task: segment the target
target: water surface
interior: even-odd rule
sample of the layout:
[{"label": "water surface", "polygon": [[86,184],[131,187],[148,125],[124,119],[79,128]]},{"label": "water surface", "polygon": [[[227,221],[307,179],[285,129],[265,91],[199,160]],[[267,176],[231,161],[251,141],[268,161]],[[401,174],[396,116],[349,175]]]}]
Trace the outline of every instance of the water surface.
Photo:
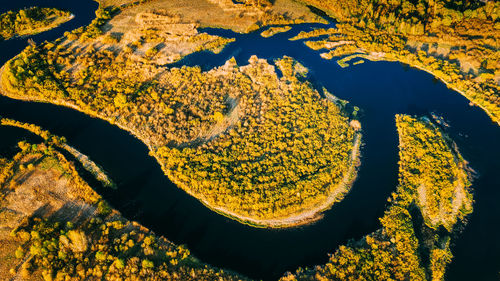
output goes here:
[{"label": "water surface", "polygon": [[[285,55],[295,58],[310,70],[308,79],[320,90],[322,86],[335,95],[362,109],[361,120],[363,131],[362,165],[353,188],[344,200],[325,213],[325,218],[314,224],[291,229],[279,230],[256,229],[238,223],[213,212],[178,188],[165,177],[155,159],[148,156],[147,147],[128,133],[99,119],[95,119],[73,110],[48,104],[24,102],[0,97],[0,116],[37,124],[56,134],[65,136],[69,143],[103,167],[118,185],[118,190],[97,190],[128,219],[136,220],[177,244],[186,244],[193,254],[203,261],[216,266],[237,271],[250,277],[268,280],[276,279],[286,271],[294,271],[299,267],[323,264],[328,260],[328,254],[350,239],[358,239],[380,227],[379,219],[387,205],[386,200],[397,184],[398,139],[393,115],[400,113],[424,115],[433,112],[443,116],[451,126],[446,131],[457,143],[462,153],[479,175],[474,184],[474,211],[463,233],[457,236],[452,250],[455,256],[447,275],[447,280],[497,280],[500,269],[500,240],[496,239],[499,230],[500,206],[496,202],[500,195],[500,182],[498,177],[500,152],[499,146],[500,130],[481,109],[469,106],[466,99],[433,78],[430,74],[394,62],[369,62],[342,70],[335,62],[321,59],[318,52],[310,50],[300,41],[293,42],[286,40],[300,31],[319,25],[299,25],[290,31],[267,39],[260,37],[258,32],[242,35],[223,30],[205,29],[209,33],[234,37],[238,39],[217,56],[206,52],[190,55],[176,65],[199,65],[204,69],[220,66],[233,56],[241,66],[254,54],[271,62]],[[32,37],[36,42],[57,39],[63,32],[90,23],[97,5],[90,1],[41,1],[44,5],[69,9],[76,15],[75,19],[51,31]],[[0,154],[12,153],[17,140],[27,137],[18,130],[0,127]],[[27,37],[0,43],[0,64],[21,51],[26,45]],[[32,5],[31,1],[21,0],[0,7],[0,12]]]}]

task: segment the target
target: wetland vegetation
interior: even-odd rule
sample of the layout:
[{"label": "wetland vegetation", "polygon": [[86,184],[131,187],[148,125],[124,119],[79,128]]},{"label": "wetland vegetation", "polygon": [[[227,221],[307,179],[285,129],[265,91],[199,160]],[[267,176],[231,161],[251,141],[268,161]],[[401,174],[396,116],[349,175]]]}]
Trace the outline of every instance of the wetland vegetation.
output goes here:
[{"label": "wetland vegetation", "polygon": [[[47,138],[41,143],[29,143],[22,141],[18,144],[20,150],[12,159],[0,158],[0,230],[0,273],[3,277],[20,278],[24,280],[103,280],[145,279],[150,280],[245,280],[246,278],[211,267],[201,263],[183,246],[178,246],[159,236],[135,222],[129,221],[122,217],[120,213],[110,207],[80,176],[73,162],[69,161],[58,151],[60,145],[55,145],[52,138]],[[33,131],[34,125],[28,131]]]},{"label": "wetland vegetation", "polygon": [[[128,131],[145,143],[168,177],[179,187],[214,211],[253,227],[282,228],[308,224],[321,218],[323,212],[345,197],[356,178],[361,159],[360,155],[362,124],[346,102],[316,88],[309,80],[308,69],[291,57],[283,56],[271,62],[254,56],[244,66],[232,58],[223,65],[207,70],[190,66],[172,67],[168,65],[194,53],[205,51],[219,53],[235,39],[204,33],[200,27],[219,27],[248,32],[272,25],[260,34],[265,37],[290,30],[289,24],[324,21],[301,3],[289,0],[263,1],[198,0],[102,1],[91,24],[66,33],[54,42],[32,43],[2,67],[0,86],[1,93],[16,99],[51,103],[76,109],[89,115],[103,119]],[[121,280],[125,279],[170,280],[247,280],[243,276],[204,264],[192,256],[186,247],[176,245],[138,224],[125,219],[95,192],[59,150],[63,149],[82,161],[83,166],[104,184],[114,185],[98,165],[56,136],[38,126],[3,118],[1,125],[26,129],[44,139],[40,144],[19,142],[20,151],[12,159],[0,158],[0,214],[1,219],[0,248],[5,261],[0,264],[0,273],[34,280],[40,276],[46,280]],[[471,178],[469,169],[453,141],[436,125],[425,117],[396,115],[396,124],[399,137],[399,181],[380,222],[380,229],[334,250],[326,264],[285,274],[280,280],[444,280],[445,272],[453,257],[450,246],[458,228],[472,212]],[[328,50],[320,55],[326,59],[336,58],[343,68],[354,58],[403,62],[431,73],[484,109],[495,122],[500,122],[498,46],[500,4],[493,2],[421,1],[385,2],[366,0],[321,1],[303,0],[323,10],[340,22],[333,28],[320,28],[301,32],[289,40],[302,40],[312,50]],[[15,30],[27,22],[20,11],[4,39],[23,34]]]},{"label": "wetland vegetation", "polygon": [[32,35],[43,32],[56,27],[63,23],[68,21],[73,17],[70,12],[52,8],[31,7],[20,10],[16,12],[12,11],[8,11],[0,15],[0,40],[7,40],[17,36],[21,36]]},{"label": "wetland vegetation", "polygon": [[[500,123],[500,67],[498,58],[500,41],[500,1],[387,1],[355,0],[327,1],[307,0],[306,2],[324,10],[331,16],[339,21],[335,28],[327,30],[321,29],[302,34],[293,39],[308,38],[306,45],[316,50],[327,49],[320,55],[327,59],[340,58],[345,55],[360,54],[371,60],[385,60],[402,62],[429,72],[466,97],[474,104],[486,111],[494,122]],[[311,40],[312,36],[323,36],[327,35],[327,39]]]},{"label": "wetland vegetation", "polygon": [[294,274],[288,274],[280,280],[444,280],[446,268],[453,258],[450,248],[452,233],[456,226],[472,212],[472,196],[467,165],[452,142],[441,131],[426,118],[417,118],[406,115],[397,115],[396,120],[399,137],[399,185],[389,200],[389,206],[380,220],[382,228],[358,241],[352,241],[336,250],[325,265],[318,266],[312,269],[300,269]]}]

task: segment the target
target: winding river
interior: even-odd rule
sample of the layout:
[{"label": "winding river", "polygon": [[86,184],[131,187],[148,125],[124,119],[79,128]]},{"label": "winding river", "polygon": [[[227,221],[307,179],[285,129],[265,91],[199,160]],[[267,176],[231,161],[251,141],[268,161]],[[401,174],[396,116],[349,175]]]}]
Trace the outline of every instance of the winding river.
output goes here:
[{"label": "winding river", "polygon": [[[65,136],[70,144],[102,166],[118,185],[118,191],[97,188],[101,194],[128,219],[135,220],[178,244],[186,244],[193,254],[209,264],[239,272],[253,278],[275,280],[286,271],[293,271],[300,267],[326,263],[328,254],[350,239],[358,239],[380,227],[378,220],[387,205],[386,200],[397,185],[398,140],[394,119],[396,113],[427,114],[434,112],[444,117],[451,126],[445,130],[456,141],[461,152],[479,174],[474,183],[474,211],[462,232],[457,235],[452,250],[455,256],[447,272],[447,280],[497,280],[500,269],[500,240],[496,239],[500,230],[500,205],[497,201],[500,196],[500,130],[479,107],[471,107],[466,99],[436,80],[428,73],[394,62],[369,62],[343,69],[334,62],[321,59],[318,52],[310,50],[300,41],[292,42],[287,39],[303,30],[307,30],[317,25],[298,25],[288,32],[267,39],[260,37],[259,32],[242,35],[223,30],[205,29],[206,32],[237,38],[221,54],[199,53],[188,56],[177,64],[200,65],[204,70],[220,65],[233,56],[239,64],[245,64],[252,54],[270,61],[288,54],[310,69],[309,79],[318,87],[324,87],[337,96],[362,109],[361,120],[363,127],[362,165],[353,188],[344,200],[325,213],[325,217],[314,224],[291,229],[273,230],[251,228],[214,213],[171,183],[164,175],[155,159],[149,156],[146,146],[127,132],[99,119],[94,119],[74,110],[48,104],[25,102],[0,97],[0,116],[37,124],[58,135]],[[91,1],[39,0],[36,5],[69,9],[76,15],[74,19],[53,30],[31,37],[37,42],[56,39],[66,31],[89,23],[93,18],[97,3]],[[34,138],[19,129],[0,127],[0,151],[2,155],[13,153],[16,142],[24,138]],[[0,42],[0,65],[18,53],[27,45],[26,38]],[[30,0],[21,0],[7,3],[0,7],[0,12],[32,5]]]}]

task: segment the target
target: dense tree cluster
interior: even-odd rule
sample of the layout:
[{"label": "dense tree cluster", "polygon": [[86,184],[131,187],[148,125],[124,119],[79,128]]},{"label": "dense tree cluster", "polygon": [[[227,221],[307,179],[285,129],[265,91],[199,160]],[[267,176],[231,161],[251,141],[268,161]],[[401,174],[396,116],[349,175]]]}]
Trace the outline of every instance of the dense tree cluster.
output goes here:
[{"label": "dense tree cluster", "polygon": [[[5,231],[0,234],[2,241],[12,241],[20,246],[11,254],[18,259],[17,267],[11,269],[11,274],[27,278],[41,278],[45,280],[196,280],[244,280],[245,278],[210,267],[200,262],[183,246],[177,246],[136,223],[125,220],[115,211],[81,179],[72,163],[68,161],[48,143],[34,144],[19,142],[20,152],[11,159],[0,158],[0,213],[4,212],[9,200],[2,201],[4,197],[17,188],[19,177],[37,169],[56,169],[70,181],[65,192],[75,205],[86,203],[90,205],[86,214],[66,212],[64,216],[51,215],[47,217],[37,213],[11,223],[9,227],[13,229],[9,238]],[[46,198],[40,200],[51,200]]]},{"label": "dense tree cluster", "polygon": [[[307,2],[320,7],[339,20],[334,34],[323,40],[307,42],[307,44],[315,49],[334,49],[321,55],[327,59],[357,53],[363,53],[375,60],[396,60],[428,71],[462,93],[474,103],[482,107],[492,118],[495,122],[500,122],[500,87],[498,83],[500,75],[500,67],[498,57],[498,47],[500,43],[500,2],[496,1],[430,1],[384,1],[366,0],[324,1],[308,0]],[[318,35],[323,35],[334,31],[317,30]],[[304,33],[299,38],[310,38],[313,33],[308,34]]]},{"label": "dense tree cluster", "polygon": [[84,26],[74,30],[70,32],[66,32],[65,35],[71,40],[81,39],[79,41],[85,42],[98,37],[103,34],[101,27],[107,22],[111,19],[114,14],[118,13],[120,9],[113,7],[109,7],[105,8],[99,7],[95,12],[96,18],[92,20],[92,21],[88,26]]},{"label": "dense tree cluster", "polygon": [[202,199],[211,206],[218,207],[246,217],[261,219],[278,219],[312,208],[320,203],[337,190],[344,188],[343,181],[354,161],[352,155],[355,130],[349,126],[349,119],[343,116],[340,107],[322,98],[309,84],[300,82],[297,76],[296,63],[288,57],[277,63],[284,75],[280,82],[274,77],[262,77],[258,73],[258,64],[243,70],[249,74],[255,83],[261,83],[266,85],[256,94],[238,96],[238,107],[241,113],[239,122],[226,133],[197,147],[187,147],[182,149],[162,147],[157,152],[162,158],[167,174],[178,184]]},{"label": "dense tree cluster", "polygon": [[399,115],[396,120],[400,137],[400,187],[406,189],[405,194],[413,194],[412,198],[407,200],[415,200],[422,212],[424,220],[428,227],[437,228],[442,226],[451,231],[452,227],[457,221],[462,219],[472,211],[472,194],[467,190],[471,184],[468,178],[465,162],[450,146],[451,141],[446,139],[440,131],[428,122],[424,122],[412,117],[404,115]]},{"label": "dense tree cluster", "polygon": [[[358,242],[351,241],[347,246],[342,246],[331,256],[327,264],[306,270],[300,269],[294,274],[285,275],[281,280],[443,280],[446,267],[452,259],[450,248],[451,231],[456,222],[471,212],[471,194],[465,188],[471,184],[467,182],[462,186],[456,181],[457,173],[466,173],[462,159],[453,149],[438,128],[433,125],[427,120],[399,114],[396,119],[400,139],[399,186],[390,200],[390,206],[380,220],[382,227],[379,231],[368,235]],[[434,184],[426,186],[426,193],[430,196],[428,206],[439,201],[441,206],[436,208],[445,208],[453,202],[442,188],[448,189],[448,185],[454,185],[464,189],[466,199],[463,199],[461,212],[445,217],[436,224],[428,218],[427,207],[419,203],[419,183],[430,183]],[[443,175],[443,173],[452,173],[455,175]],[[442,226],[449,230],[438,229]]]},{"label": "dense tree cluster", "polygon": [[9,11],[0,15],[0,40],[2,39],[6,40],[15,36],[30,35],[38,33],[55,27],[67,21],[71,18],[71,13],[67,11],[63,11],[55,8],[48,8],[32,7],[13,12],[15,11]]},{"label": "dense tree cluster", "polygon": [[2,78],[4,88],[17,96],[75,106],[88,113],[117,123],[133,132],[153,148],[167,174],[184,189],[211,207],[224,209],[238,215],[261,219],[274,219],[307,210],[342,189],[344,194],[348,189],[345,182],[355,173],[349,169],[356,163],[353,153],[355,130],[349,126],[349,118],[344,116],[340,107],[321,98],[309,83],[302,82],[305,69],[288,57],[277,62],[284,76],[279,80],[272,65],[257,60],[241,68],[230,62],[219,69],[203,72],[198,68],[188,67],[166,69],[147,62],[139,65],[130,61],[126,55],[88,46],[76,57],[74,49],[70,50],[49,43],[42,46],[30,46],[16,58],[9,62]]},{"label": "dense tree cluster", "polygon": [[16,256],[21,259],[30,258],[22,265],[21,274],[27,276],[36,271],[45,280],[186,280],[243,280],[240,277],[217,270],[202,264],[190,255],[189,250],[182,246],[174,246],[163,238],[157,236],[136,224],[123,220],[115,220],[107,217],[110,211],[109,207],[101,206],[97,216],[77,225],[67,221],[59,221],[34,217],[27,220],[12,232],[15,238],[23,242],[16,252]]},{"label": "dense tree cluster", "polygon": [[352,23],[360,27],[366,27],[372,29],[376,29],[385,30],[391,33],[398,33],[412,35],[422,35],[442,25],[447,26],[458,23],[465,19],[474,19],[489,20],[496,22],[499,17],[499,5],[493,1],[485,1],[486,3],[478,1],[451,1],[441,0],[433,1],[425,0],[411,1],[407,0],[397,1],[359,0],[328,1],[308,0],[308,2],[321,8],[340,21]]}]

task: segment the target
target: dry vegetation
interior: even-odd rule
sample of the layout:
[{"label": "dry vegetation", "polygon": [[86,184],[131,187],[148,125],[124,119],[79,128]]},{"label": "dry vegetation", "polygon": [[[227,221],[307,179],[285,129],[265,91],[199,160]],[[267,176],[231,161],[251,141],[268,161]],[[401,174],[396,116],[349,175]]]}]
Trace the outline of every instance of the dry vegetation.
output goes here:
[{"label": "dry vegetation", "polygon": [[0,158],[0,275],[2,280],[124,280],[229,280],[241,280],[246,279],[205,265],[190,255],[189,250],[181,246],[177,246],[136,223],[128,221],[117,212],[109,207],[79,176],[72,163],[68,161],[48,143],[33,144],[19,143],[21,151],[11,159]]},{"label": "dry vegetation", "polygon": [[94,162],[85,155],[80,152],[67,144],[65,138],[54,135],[38,126],[33,124],[25,123],[10,119],[6,118],[0,118],[0,125],[16,127],[24,129],[32,133],[41,137],[45,141],[51,145],[60,149],[62,149],[69,153],[82,164],[83,168],[90,172],[97,180],[101,182],[104,186],[112,188],[116,188],[115,184],[101,167]]},{"label": "dry vegetation", "polygon": [[[266,1],[239,1],[235,4],[232,0],[155,0],[145,2],[132,8],[124,10],[122,14],[117,16],[114,22],[123,26],[134,25],[133,21],[137,14],[148,11],[162,9],[176,15],[184,22],[194,23],[198,24],[202,27],[217,27],[231,29],[237,32],[246,32],[251,31],[263,26],[277,24],[288,24],[310,22],[325,22],[324,20],[313,13],[304,5],[292,0],[275,0],[273,5]],[[129,4],[136,1],[128,1],[126,0],[121,2],[101,0],[102,7],[105,7]],[[109,24],[113,25],[113,21]]]},{"label": "dry vegetation", "polygon": [[278,27],[271,27],[261,32],[261,36],[266,38],[271,37],[279,33],[283,33],[288,31],[292,29],[291,28],[290,26],[282,26]]},{"label": "dry vegetation", "polygon": [[34,35],[54,28],[68,21],[73,17],[70,12],[60,10],[53,8],[46,8],[33,7],[29,8],[26,8],[16,12],[10,11],[4,13],[0,15],[0,40],[7,40],[13,37],[18,36]]},{"label": "dry vegetation", "polygon": [[134,8],[123,8],[122,10],[114,8],[99,8],[96,12],[97,17],[88,27],[84,27],[65,33],[66,39],[64,43],[66,49],[73,49],[80,52],[90,46],[95,49],[112,51],[116,54],[120,53],[135,62],[146,62],[161,65],[172,63],[194,52],[207,50],[216,53],[221,51],[226,44],[235,41],[233,39],[210,35],[198,31],[199,24],[194,21],[185,20],[176,13],[163,9],[139,9],[143,6],[134,6]]},{"label": "dry vegetation", "polygon": [[419,120],[415,118],[403,115],[398,115],[396,120],[400,139],[400,185],[413,194],[413,198],[421,210],[424,220],[429,227],[436,228],[442,226],[451,231],[456,222],[462,219],[472,211],[472,195],[468,189],[471,185],[466,164],[467,164],[455,150],[454,144],[427,120]]},{"label": "dry vegetation", "polygon": [[[229,216],[258,225],[278,227],[306,223],[337,201],[347,192],[355,175],[360,141],[341,107],[322,99],[309,83],[302,81],[306,69],[288,57],[276,62],[284,75],[279,80],[274,67],[265,61],[252,58],[249,65],[241,67],[230,61],[222,67],[205,72],[189,67],[167,69],[148,62],[138,64],[126,56],[107,50],[98,50],[90,46],[80,51],[65,49],[64,44],[30,47],[6,65],[1,84],[11,97],[46,101],[76,108],[95,116],[106,119],[132,132],[147,144],[162,165],[167,175],[181,187],[211,208]],[[30,72],[40,74],[33,77]]]},{"label": "dry vegetation", "polygon": [[[298,3],[277,1],[274,6],[264,1],[242,1],[238,5],[228,1],[157,1],[126,3],[119,7],[102,4],[96,12],[96,19],[88,26],[67,33],[55,42],[26,48],[21,54],[6,64],[2,73],[2,86],[8,96],[17,98],[49,102],[71,107],[107,120],[131,132],[146,143],[169,177],[185,190],[211,208],[226,215],[255,225],[277,227],[302,224],[318,218],[320,213],[342,198],[355,178],[360,140],[356,132],[360,127],[351,128],[349,117],[340,106],[322,99],[308,82],[302,82],[305,68],[289,58],[281,59],[277,64],[285,75],[279,80],[274,67],[265,61],[252,58],[249,65],[240,67],[230,60],[225,66],[203,73],[196,67],[169,68],[162,66],[192,52],[207,49],[218,50],[229,40],[218,37],[198,33],[197,26],[216,26],[217,19],[229,23],[241,23],[248,17],[262,25],[277,24],[319,19]],[[241,16],[241,20],[228,20],[237,14]],[[209,14],[223,9],[216,17]]]},{"label": "dry vegetation", "polygon": [[500,56],[500,2],[496,1],[395,1],[383,2],[368,0],[354,0],[328,1],[308,0],[304,2],[310,3],[322,9],[339,21],[335,29],[327,31],[322,29],[303,34],[297,38],[309,38],[313,35],[333,34],[324,39],[306,42],[307,45],[317,50],[324,48],[333,50],[321,54],[322,58],[330,59],[353,54],[363,54],[369,59],[399,61],[429,72],[468,98],[472,103],[481,107],[489,114],[493,121],[500,123]]},{"label": "dry vegetation", "polygon": [[[472,212],[472,195],[469,190],[470,184],[468,180],[466,164],[451,142],[432,124],[426,118],[416,118],[405,115],[397,115],[396,120],[400,139],[399,186],[389,201],[390,205],[381,219],[382,228],[360,240],[339,248],[325,265],[317,266],[313,269],[300,269],[294,274],[287,274],[280,280],[284,281],[299,280],[347,280],[351,281],[376,280],[444,280],[445,271],[453,256],[450,249],[452,233],[455,226]],[[426,193],[427,199],[422,201],[422,192]]]}]

